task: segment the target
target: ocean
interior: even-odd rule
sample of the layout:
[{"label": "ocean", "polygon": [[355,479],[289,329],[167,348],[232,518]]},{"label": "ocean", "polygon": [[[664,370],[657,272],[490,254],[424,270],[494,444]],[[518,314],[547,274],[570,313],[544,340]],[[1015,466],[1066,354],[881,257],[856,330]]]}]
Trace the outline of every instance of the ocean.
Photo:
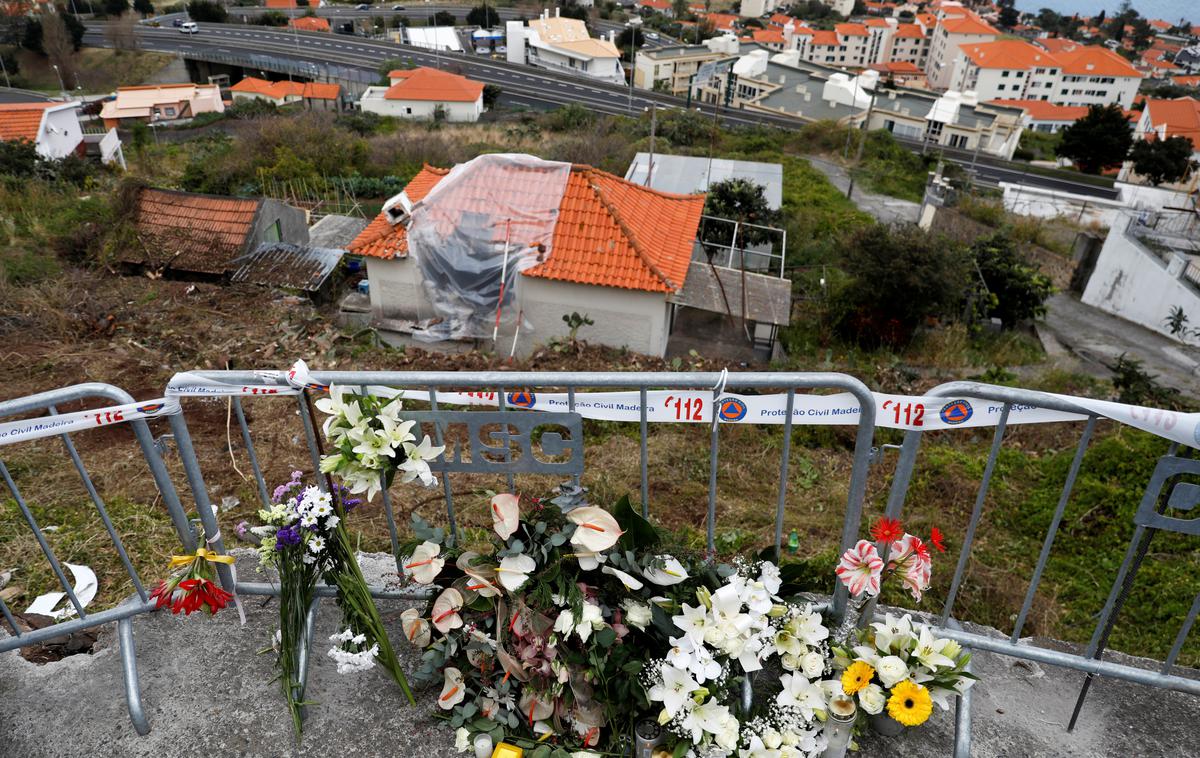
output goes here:
[{"label": "ocean", "polygon": [[[1183,17],[1194,24],[1200,24],[1200,3],[1193,0],[1133,0],[1132,6],[1146,19],[1161,19],[1175,23]],[[1049,8],[1063,15],[1081,14],[1090,16],[1104,10],[1111,16],[1120,4],[1120,0],[1016,0],[1016,6],[1018,10],[1035,13],[1043,8]]]}]

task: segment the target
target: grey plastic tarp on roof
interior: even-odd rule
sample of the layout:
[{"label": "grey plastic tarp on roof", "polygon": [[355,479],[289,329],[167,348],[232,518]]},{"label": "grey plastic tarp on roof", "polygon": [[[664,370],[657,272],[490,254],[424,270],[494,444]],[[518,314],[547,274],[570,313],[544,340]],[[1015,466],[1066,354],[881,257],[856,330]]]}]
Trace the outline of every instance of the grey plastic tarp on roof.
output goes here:
[{"label": "grey plastic tarp on roof", "polygon": [[517,274],[551,257],[554,232],[571,165],[519,154],[483,155],[455,167],[413,208],[407,231],[409,252],[419,266],[426,296],[439,316],[413,335],[419,339],[430,341],[491,337],[500,299],[503,271],[503,322],[512,324],[519,285]]}]

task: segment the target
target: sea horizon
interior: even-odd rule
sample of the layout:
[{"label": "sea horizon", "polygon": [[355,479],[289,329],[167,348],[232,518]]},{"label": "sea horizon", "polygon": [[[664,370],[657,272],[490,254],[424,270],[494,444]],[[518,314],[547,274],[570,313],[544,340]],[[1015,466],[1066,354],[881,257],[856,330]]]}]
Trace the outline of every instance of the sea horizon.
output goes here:
[{"label": "sea horizon", "polygon": [[[1016,0],[1016,8],[1021,11],[1035,13],[1045,7],[1064,15],[1079,14],[1085,16],[1097,14],[1102,10],[1112,16],[1117,10],[1122,0]],[[1194,24],[1200,24],[1200,3],[1188,2],[1184,0],[1135,0],[1131,6],[1147,19],[1160,19],[1174,23],[1183,18]]]}]

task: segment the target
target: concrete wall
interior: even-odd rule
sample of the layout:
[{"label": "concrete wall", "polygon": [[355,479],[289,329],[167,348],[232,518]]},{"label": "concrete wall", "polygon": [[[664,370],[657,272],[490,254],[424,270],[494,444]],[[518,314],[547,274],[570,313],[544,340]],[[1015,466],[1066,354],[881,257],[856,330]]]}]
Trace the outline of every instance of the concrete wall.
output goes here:
[{"label": "concrete wall", "polygon": [[264,199],[257,216],[247,252],[253,251],[260,243],[267,241],[270,228],[278,221],[280,228],[280,241],[296,244],[304,244],[308,242],[308,214],[303,210],[272,199]]},{"label": "concrete wall", "polygon": [[[516,354],[525,356],[554,337],[564,337],[570,332],[562,317],[575,311],[592,319],[596,324],[581,328],[578,337],[589,342],[662,357],[667,345],[668,308],[664,294],[578,284],[521,276],[515,310],[523,310],[526,324],[517,337]],[[372,316],[376,319],[417,320],[431,318],[437,315],[424,293],[418,266],[414,260],[366,258]],[[497,350],[511,351],[516,324],[510,323],[502,327]]]},{"label": "concrete wall", "polygon": [[[1180,279],[1187,260],[1173,262],[1170,266],[1125,233],[1123,226],[1110,231],[1082,296],[1082,302],[1171,337],[1165,321],[1172,308],[1179,305],[1187,315],[1189,324],[1200,324],[1200,296],[1195,288]],[[1187,342],[1196,343],[1196,338],[1189,338]]]},{"label": "concrete wall", "polygon": [[1096,223],[1110,228],[1123,225],[1126,218],[1141,212],[1172,208],[1192,207],[1186,194],[1164,189],[1116,182],[1114,186],[1120,191],[1120,199],[1114,200],[1001,182],[1005,210],[1016,214],[1044,218],[1064,217],[1081,224]]}]

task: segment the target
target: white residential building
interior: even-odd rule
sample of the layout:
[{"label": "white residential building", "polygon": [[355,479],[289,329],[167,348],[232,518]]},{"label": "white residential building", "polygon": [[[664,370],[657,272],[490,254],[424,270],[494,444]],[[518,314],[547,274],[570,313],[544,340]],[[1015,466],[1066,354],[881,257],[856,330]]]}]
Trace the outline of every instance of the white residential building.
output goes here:
[{"label": "white residential building", "polygon": [[621,83],[625,81],[619,53],[614,43],[615,32],[610,32],[609,38],[592,39],[583,21],[559,16],[557,7],[553,17],[545,10],[539,18],[529,21],[527,26],[518,21],[506,21],[508,61],[564,72],[608,82]]},{"label": "white residential building", "polygon": [[964,91],[973,90],[985,101],[1001,99],[1046,101],[1063,106],[1082,107],[1115,103],[1126,109],[1130,108],[1142,80],[1141,73],[1117,54],[1101,46],[1072,46],[1053,53],[1041,47],[1021,40],[1002,40],[987,43],[963,46],[961,55],[956,62],[950,84],[952,88]]},{"label": "white residential building", "polygon": [[389,73],[390,87],[370,87],[364,92],[359,104],[362,111],[393,117],[420,120],[431,120],[442,118],[450,122],[476,122],[483,111],[483,84],[458,75],[426,67],[409,70],[396,70]]},{"label": "white residential building", "polygon": [[[782,0],[742,0],[738,12],[740,16],[750,18],[758,18],[772,13],[779,7],[786,5]],[[852,7],[853,5],[853,0],[849,0]]]},{"label": "white residential building", "polygon": [[56,160],[75,154],[83,154],[83,136],[77,112],[78,103],[41,102],[37,103],[16,103],[0,105],[0,141],[28,141],[34,145],[37,153],[44,158]]},{"label": "white residential building", "polygon": [[[1178,183],[1167,186],[1188,192],[1195,192],[1200,185],[1200,170],[1194,167],[1200,165],[1200,100],[1191,96],[1173,99],[1145,99],[1142,113],[1135,128],[1135,139],[1144,140],[1168,139],[1174,137],[1182,137],[1190,140],[1193,148],[1192,158],[1194,166],[1190,174]],[[1121,180],[1131,180],[1136,176],[1132,170],[1132,164],[1127,161],[1120,175]]]},{"label": "white residential building", "polygon": [[929,85],[933,89],[951,89],[954,68],[963,46],[991,42],[1001,34],[977,15],[956,3],[943,3],[935,17],[925,68]]},{"label": "white residential building", "polygon": [[203,85],[186,83],[120,87],[116,91],[115,98],[104,103],[100,114],[107,127],[118,127],[125,121],[139,121],[151,123],[187,119],[206,112],[224,112],[224,105],[219,86],[215,84]]}]

